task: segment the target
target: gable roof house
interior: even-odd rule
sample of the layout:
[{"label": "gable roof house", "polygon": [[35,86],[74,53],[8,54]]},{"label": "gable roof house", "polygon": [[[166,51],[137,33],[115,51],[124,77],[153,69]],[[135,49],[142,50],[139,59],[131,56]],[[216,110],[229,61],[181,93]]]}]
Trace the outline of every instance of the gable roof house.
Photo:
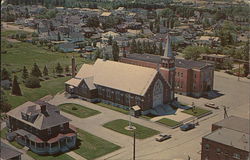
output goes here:
[{"label": "gable roof house", "polygon": [[23,154],[12,147],[8,145],[3,142],[0,143],[1,147],[1,151],[0,154],[1,160],[21,160],[21,155]]},{"label": "gable roof house", "polygon": [[8,112],[7,115],[8,117],[7,126],[11,132],[8,133],[6,138],[10,141],[16,140],[20,144],[28,147],[32,151],[38,154],[54,154],[67,151],[72,148],[76,146],[76,129],[68,123],[72,120],[67,118],[60,114],[59,108],[46,102],[40,100],[35,102],[31,102],[29,101]]}]

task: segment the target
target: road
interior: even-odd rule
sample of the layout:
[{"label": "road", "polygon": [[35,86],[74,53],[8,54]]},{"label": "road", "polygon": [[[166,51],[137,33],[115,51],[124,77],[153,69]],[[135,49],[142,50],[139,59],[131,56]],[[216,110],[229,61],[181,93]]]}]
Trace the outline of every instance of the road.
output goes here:
[{"label": "road", "polygon": [[31,32],[35,32],[36,30],[31,28],[22,26],[23,28],[24,29],[18,28],[22,25],[12,25],[9,23],[5,22],[1,22],[3,28],[1,29],[6,30],[15,30],[22,31]]},{"label": "road", "polygon": [[[161,125],[142,119],[132,118],[132,121],[157,130],[164,133],[172,134],[173,138],[163,142],[156,142],[153,137],[142,140],[136,140],[136,160],[160,160],[187,159],[188,155],[193,160],[199,160],[201,147],[200,145],[202,137],[210,132],[212,123],[222,120],[224,115],[224,111],[221,107],[219,110],[213,110],[214,113],[199,120],[199,124],[201,124],[194,129],[184,133],[178,129],[170,129]],[[130,137],[110,130],[101,126],[105,123],[117,119],[128,119],[128,116],[84,101],[77,99],[66,99],[63,95],[58,95],[49,102],[56,105],[63,103],[76,103],[102,112],[101,114],[83,119],[81,119],[66,113],[61,113],[71,119],[72,119],[72,124],[95,135],[96,135],[121,146],[123,148],[99,158],[99,160],[107,159],[114,160],[127,160],[132,159],[132,150],[133,139]],[[237,77],[236,77],[219,72],[215,72],[215,80],[214,89],[218,91],[221,95],[213,99],[187,97],[187,96],[176,95],[181,102],[189,104],[195,101],[195,105],[204,107],[204,104],[208,102],[212,102],[220,106],[224,105],[229,107],[228,112],[229,115],[236,115],[242,117],[249,118],[249,102],[250,80],[243,78],[238,81]]]}]

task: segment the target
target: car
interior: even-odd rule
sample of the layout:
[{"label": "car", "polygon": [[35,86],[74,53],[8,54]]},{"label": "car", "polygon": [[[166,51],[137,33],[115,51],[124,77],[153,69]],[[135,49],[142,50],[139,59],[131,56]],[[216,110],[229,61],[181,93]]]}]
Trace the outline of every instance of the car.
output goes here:
[{"label": "car", "polygon": [[182,131],[187,131],[192,129],[195,128],[195,124],[191,123],[187,123],[185,125],[184,123],[181,127],[180,125],[180,128]]},{"label": "car", "polygon": [[159,134],[155,139],[156,141],[161,142],[165,140],[169,139],[173,136],[165,134],[164,134]]},{"label": "car", "polygon": [[208,107],[215,109],[219,109],[219,107],[217,105],[216,107],[214,103],[206,103],[205,106]]}]

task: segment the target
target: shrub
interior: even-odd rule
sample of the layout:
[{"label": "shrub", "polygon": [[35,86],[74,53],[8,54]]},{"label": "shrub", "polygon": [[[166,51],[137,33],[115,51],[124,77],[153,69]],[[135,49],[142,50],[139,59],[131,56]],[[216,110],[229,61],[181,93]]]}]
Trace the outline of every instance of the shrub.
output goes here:
[{"label": "shrub", "polygon": [[78,109],[74,106],[73,108],[72,106],[72,110],[76,110]]},{"label": "shrub", "polygon": [[29,77],[25,82],[25,86],[28,88],[37,88],[41,87],[39,78],[32,76],[33,77]]}]

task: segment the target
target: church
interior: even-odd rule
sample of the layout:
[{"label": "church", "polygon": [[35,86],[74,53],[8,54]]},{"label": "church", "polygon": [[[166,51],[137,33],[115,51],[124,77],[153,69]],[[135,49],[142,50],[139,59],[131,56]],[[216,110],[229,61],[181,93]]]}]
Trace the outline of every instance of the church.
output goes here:
[{"label": "church", "polygon": [[93,65],[88,64],[84,64],[75,76],[75,61],[72,57],[72,77],[69,81],[65,82],[65,91],[73,95],[76,95],[85,100],[92,102],[101,102],[113,105],[121,108],[128,109],[128,108],[136,105],[140,107],[142,111],[146,111],[160,106],[164,106],[164,104],[170,104],[175,100],[174,96],[174,92],[175,62],[175,58],[171,50],[170,44],[167,39],[164,55],[165,56],[161,56],[161,64],[156,68],[152,68],[108,60],[98,59],[96,61]]}]

